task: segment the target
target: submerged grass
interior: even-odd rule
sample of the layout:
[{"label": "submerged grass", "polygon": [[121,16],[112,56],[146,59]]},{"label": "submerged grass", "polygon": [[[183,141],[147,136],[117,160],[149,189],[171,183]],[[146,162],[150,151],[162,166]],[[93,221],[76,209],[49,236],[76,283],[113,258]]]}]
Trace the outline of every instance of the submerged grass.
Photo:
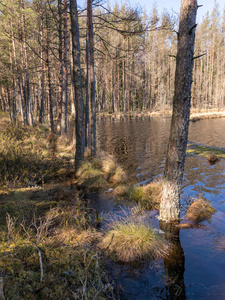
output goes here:
[{"label": "submerged grass", "polygon": [[111,227],[106,233],[99,245],[103,249],[107,251],[112,255],[114,255],[117,260],[124,262],[131,262],[136,260],[151,259],[156,259],[164,256],[167,252],[168,246],[165,240],[148,224],[142,220],[137,221],[130,219],[126,220],[122,220],[115,221]]}]

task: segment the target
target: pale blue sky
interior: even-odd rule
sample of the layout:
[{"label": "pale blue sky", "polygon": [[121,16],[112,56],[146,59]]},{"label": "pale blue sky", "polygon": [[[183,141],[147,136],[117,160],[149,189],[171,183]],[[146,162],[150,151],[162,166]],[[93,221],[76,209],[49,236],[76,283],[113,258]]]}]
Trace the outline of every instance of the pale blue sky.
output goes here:
[{"label": "pale blue sky", "polygon": [[[168,11],[179,13],[181,0],[130,0],[128,1],[133,7],[137,4],[139,4],[149,12],[151,11],[154,3],[156,4],[159,12],[160,13],[162,12],[165,7]],[[198,12],[197,17],[198,21],[202,21],[202,16],[204,16],[208,10],[211,14],[211,12],[214,6],[215,0],[198,0],[198,5],[204,5],[198,9]],[[225,1],[223,0],[216,0],[220,7],[221,14],[222,14],[225,7]],[[83,0],[76,0],[78,1],[78,5],[82,6],[87,1]],[[120,5],[121,1],[121,0],[109,0],[109,3],[113,3],[118,2]],[[124,2],[127,0],[122,0],[122,2]],[[106,4],[107,0],[105,0]]]}]

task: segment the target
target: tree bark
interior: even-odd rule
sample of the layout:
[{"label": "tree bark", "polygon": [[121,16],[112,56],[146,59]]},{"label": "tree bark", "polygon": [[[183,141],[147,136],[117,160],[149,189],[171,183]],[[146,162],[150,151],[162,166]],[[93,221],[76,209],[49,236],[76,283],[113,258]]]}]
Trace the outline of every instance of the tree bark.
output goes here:
[{"label": "tree bark", "polygon": [[[43,54],[43,12],[41,12],[41,29],[40,33],[41,45],[41,50],[40,67],[40,89],[41,97],[40,104],[39,121],[41,125],[45,120],[44,105],[44,71]],[[41,8],[42,10],[42,7]]]},{"label": "tree bark", "polygon": [[27,102],[26,100],[28,115],[28,119],[29,125],[34,126],[33,121],[32,105],[30,91],[30,79],[28,63],[27,47],[26,42],[26,28],[25,19],[24,4],[23,0],[21,0],[22,14],[22,20],[23,38],[23,45],[24,65],[26,72],[26,84]]},{"label": "tree bark", "polygon": [[85,146],[88,148],[90,148],[90,114],[89,95],[89,33],[88,18],[87,20],[87,24],[86,41],[86,84],[86,98],[85,117]]},{"label": "tree bark", "polygon": [[76,133],[76,142],[75,165],[75,170],[77,170],[80,165],[84,160],[85,142],[84,116],[83,100],[82,89],[81,75],[80,56],[79,28],[78,19],[77,4],[77,0],[70,0],[70,13],[71,21],[72,39],[73,67],[73,82],[75,93],[75,103],[76,117],[75,121]]},{"label": "tree bark", "polygon": [[48,102],[48,109],[50,124],[51,132],[54,132],[54,126],[53,109],[52,93],[51,82],[51,76],[50,63],[49,50],[50,46],[49,35],[49,30],[48,17],[46,12],[46,14],[46,51],[46,62],[47,70],[49,95]]},{"label": "tree bark", "polygon": [[62,32],[62,1],[60,0],[58,0],[58,8],[59,22],[58,26],[59,40],[59,60],[60,64],[59,79],[59,92],[58,111],[57,128],[57,132],[60,132],[61,134],[61,127],[62,111],[63,93],[63,64],[62,47],[63,43]]},{"label": "tree bark", "polygon": [[63,134],[67,134],[68,128],[67,124],[68,106],[68,61],[67,46],[68,42],[67,29],[67,0],[64,0],[64,16],[63,21],[64,27],[63,25],[64,40],[64,44],[63,63],[64,61],[63,70],[63,98],[62,115],[62,119],[61,123],[62,129],[61,127],[62,133]]},{"label": "tree bark", "polygon": [[195,35],[197,7],[197,0],[182,0],[180,14],[178,40],[176,62],[175,85],[175,89],[173,103],[173,113],[172,117],[169,142],[165,169],[163,191],[160,206],[160,219],[167,221],[174,221],[179,219],[180,213],[180,198],[181,186],[183,178],[184,166],[186,151],[188,133],[190,110],[193,61]]},{"label": "tree bark", "polygon": [[96,110],[95,89],[95,81],[94,60],[94,43],[93,34],[94,36],[93,30],[92,9],[92,0],[87,0],[87,13],[88,23],[89,31],[88,29],[89,35],[89,43],[90,63],[90,74],[91,94],[91,144],[91,152],[94,157],[96,154]]}]

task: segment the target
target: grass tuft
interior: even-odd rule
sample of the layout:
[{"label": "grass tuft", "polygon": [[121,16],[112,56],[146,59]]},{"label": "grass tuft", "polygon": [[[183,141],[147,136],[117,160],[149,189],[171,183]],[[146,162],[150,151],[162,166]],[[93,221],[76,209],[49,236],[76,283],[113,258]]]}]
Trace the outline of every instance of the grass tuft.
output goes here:
[{"label": "grass tuft", "polygon": [[107,155],[102,153],[93,159],[88,159],[81,165],[76,174],[78,180],[78,184],[82,187],[90,189],[97,189],[107,187],[111,184],[112,185],[118,185],[127,181],[127,175],[123,170],[115,161],[111,155]]},{"label": "grass tuft", "polygon": [[186,215],[186,217],[192,221],[193,223],[197,224],[203,221],[207,221],[206,220],[210,222],[213,214],[216,212],[216,209],[211,206],[207,201],[202,198],[201,198],[194,200],[188,209]]},{"label": "grass tuft", "polygon": [[135,187],[130,189],[130,195],[129,195],[132,200],[136,202],[144,209],[158,209],[161,198],[162,184],[160,180],[156,181],[154,181],[148,184],[149,185]]},{"label": "grass tuft", "polygon": [[114,174],[110,177],[109,181],[115,185],[116,184],[126,183],[127,181],[127,176],[124,170],[119,166],[118,165],[114,172]]},{"label": "grass tuft", "polygon": [[129,195],[130,187],[128,185],[122,184],[117,186],[116,186],[114,190],[113,191],[113,195],[117,197],[128,197]]},{"label": "grass tuft", "polygon": [[207,158],[208,162],[213,165],[214,164],[220,160],[218,156],[214,153],[211,153]]},{"label": "grass tuft", "polygon": [[131,262],[136,260],[151,259],[156,259],[165,256],[167,252],[168,246],[165,240],[148,224],[143,221],[137,222],[133,220],[129,219],[125,221],[116,221],[108,231],[105,235],[102,240],[99,244],[100,248],[107,251],[111,254],[114,255],[117,260],[124,262]]}]

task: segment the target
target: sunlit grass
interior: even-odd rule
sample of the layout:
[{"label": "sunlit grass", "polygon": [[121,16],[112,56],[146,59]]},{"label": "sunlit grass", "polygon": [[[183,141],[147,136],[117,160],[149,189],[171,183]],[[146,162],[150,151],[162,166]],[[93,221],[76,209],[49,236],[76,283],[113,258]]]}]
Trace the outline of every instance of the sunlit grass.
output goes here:
[{"label": "sunlit grass", "polygon": [[70,161],[72,157],[70,153],[64,154],[64,160],[60,156],[57,150],[57,144],[58,138],[56,135],[50,134],[48,130],[43,126],[32,128],[27,126],[18,128],[11,126],[8,126],[1,128],[0,141],[0,183],[3,188],[16,188],[27,187],[31,185],[40,185],[49,181],[68,177],[71,172],[72,165]]},{"label": "sunlit grass", "polygon": [[102,249],[108,252],[112,255],[114,255],[117,260],[124,262],[130,262],[135,260],[152,259],[156,259],[164,256],[167,252],[168,246],[164,239],[148,224],[141,220],[137,221],[131,219],[127,219],[129,220],[116,221],[106,233],[99,245]]},{"label": "sunlit grass", "polygon": [[129,195],[130,199],[136,202],[144,209],[158,209],[161,198],[162,186],[162,184],[160,180],[156,181],[154,181],[144,186],[140,186],[136,187],[130,189],[130,193]]},{"label": "sunlit grass", "polygon": [[76,173],[78,184],[82,187],[89,189],[97,189],[107,187],[110,185],[116,186],[126,182],[127,180],[127,176],[125,172],[116,162],[114,158],[110,155],[106,155],[105,153],[101,153],[100,155],[94,158],[90,158],[88,157],[85,161],[80,167]]},{"label": "sunlit grass", "polygon": [[128,198],[130,193],[130,186],[125,184],[121,184],[117,186],[113,189],[113,195],[117,197],[124,197]]},{"label": "sunlit grass", "polygon": [[202,156],[203,157],[208,158],[212,155],[214,155],[218,157],[219,158],[225,158],[225,151],[221,149],[212,148],[205,146],[200,146],[192,144],[189,144],[187,147],[187,154],[192,155]]},{"label": "sunlit grass", "polygon": [[186,216],[189,219],[194,223],[199,223],[206,220],[210,222],[212,218],[212,216],[216,211],[216,209],[211,206],[210,203],[202,198],[198,198],[200,199],[195,199],[190,206],[187,211]]},{"label": "sunlit grass", "polygon": [[105,273],[103,272],[98,254],[94,251],[92,245],[101,238],[101,233],[95,230],[98,219],[95,211],[88,207],[80,197],[77,190],[70,187],[57,185],[38,189],[33,188],[17,190],[1,193],[0,254],[0,270],[4,277],[4,294],[6,299],[62,299],[66,298],[72,299],[76,293],[78,299],[82,299],[86,295],[90,300],[98,293],[102,299],[111,299],[113,289]]}]

